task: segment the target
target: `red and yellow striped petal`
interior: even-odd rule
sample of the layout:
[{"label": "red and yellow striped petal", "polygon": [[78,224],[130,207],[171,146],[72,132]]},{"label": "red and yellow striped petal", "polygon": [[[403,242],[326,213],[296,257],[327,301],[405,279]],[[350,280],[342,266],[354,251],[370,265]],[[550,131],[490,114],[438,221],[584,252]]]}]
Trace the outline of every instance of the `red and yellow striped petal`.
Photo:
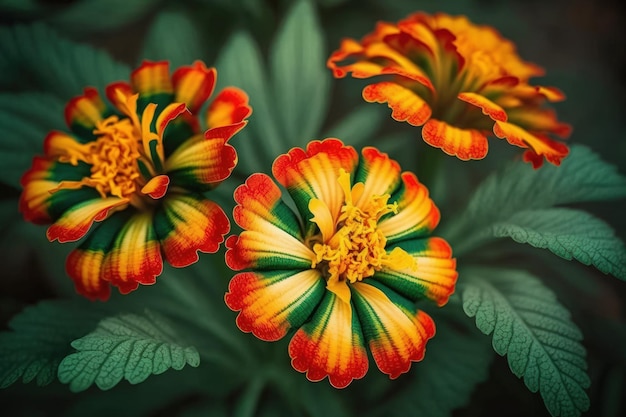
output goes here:
[{"label": "red and yellow striped petal", "polygon": [[251,332],[261,340],[270,341],[279,340],[291,329],[300,327],[310,316],[313,310],[318,304],[325,292],[325,283],[318,270],[309,269],[302,271],[287,270],[267,272],[246,272],[235,275],[229,285],[229,291],[225,296],[225,301],[228,307],[235,311],[240,311],[236,321],[239,328],[246,333]]},{"label": "red and yellow striped petal", "polygon": [[169,177],[166,175],[159,175],[152,178],[142,187],[141,192],[142,193],[151,197],[151,198],[156,200],[164,197],[167,192],[170,181]]},{"label": "red and yellow striped petal", "polygon": [[422,132],[422,136],[426,143],[443,150],[446,154],[454,156],[462,160],[481,159],[486,156],[488,149],[488,144],[486,136],[478,130],[472,129],[463,129],[454,127],[443,121],[431,119],[423,126]]},{"label": "red and yellow striped petal", "polygon": [[435,237],[405,241],[396,245],[391,245],[386,248],[388,252],[397,247],[401,248],[414,258],[415,267],[399,267],[393,264],[387,265],[381,270],[376,272],[372,279],[384,284],[411,301],[416,301],[426,298],[441,306],[447,303],[454,290],[458,274],[456,270],[456,260],[452,258],[452,250],[445,240]]},{"label": "red and yellow striped petal", "polygon": [[532,162],[535,169],[542,165],[542,161],[539,157],[543,156],[548,162],[558,166],[561,162],[569,153],[569,148],[563,143],[557,142],[542,135],[533,134],[514,124],[503,122],[496,122],[493,129],[495,135],[499,138],[505,138],[510,144],[525,148],[530,148],[535,155],[529,154],[525,155],[525,160]]},{"label": "red and yellow striped petal", "polygon": [[153,218],[151,212],[139,212],[131,217],[122,227],[105,257],[102,267],[102,278],[118,288],[123,295],[137,289],[139,284],[149,285],[156,283],[156,277],[162,273],[163,265],[159,241],[153,226]]},{"label": "red and yellow striped petal", "polygon": [[561,122],[557,119],[556,112],[552,109],[536,108],[538,109],[518,109],[508,110],[509,118],[508,122],[531,132],[535,132],[552,133],[562,138],[566,138],[572,133],[572,128],[569,124]]},{"label": "red and yellow striped petal", "polygon": [[123,113],[126,113],[122,110],[126,107],[126,102],[121,100],[123,99],[121,98],[133,96],[134,92],[130,84],[126,82],[121,81],[108,84],[105,89],[105,94],[108,100],[119,110]]},{"label": "red and yellow striped petal", "polygon": [[434,322],[427,314],[416,309],[413,304],[390,292],[364,282],[353,283],[353,298],[356,312],[363,327],[364,334],[373,357],[379,369],[393,379],[410,370],[411,362],[423,360],[426,342],[435,335],[435,329]]},{"label": "red and yellow striped petal", "polygon": [[392,118],[397,121],[406,122],[414,126],[422,126],[431,116],[432,112],[430,107],[424,99],[411,90],[393,82],[387,81],[377,83],[366,86],[363,90],[363,97],[365,101],[373,103],[387,103],[388,107],[392,109]]},{"label": "red and yellow striped petal", "polygon": [[489,116],[492,120],[497,121],[507,121],[507,114],[505,110],[500,106],[482,95],[476,93],[470,92],[459,93],[458,98],[461,100],[477,107],[481,109],[483,114]]},{"label": "red and yellow striped petal", "polygon": [[235,87],[226,87],[219,93],[211,103],[207,110],[206,117],[206,122],[209,129],[238,123],[243,121],[252,113],[252,109],[248,104],[249,99],[247,94],[243,91]]},{"label": "red and yellow striped petal", "polygon": [[71,242],[78,240],[84,236],[89,230],[94,222],[99,222],[105,220],[111,210],[112,210],[128,204],[129,200],[124,198],[112,197],[106,198],[97,198],[85,201],[75,205],[70,208],[48,228],[46,235],[50,241],[58,240],[60,243]]},{"label": "red and yellow striped petal", "polygon": [[371,147],[365,147],[362,151],[362,157],[356,173],[352,179],[353,183],[363,182],[364,186],[360,199],[355,202],[356,207],[363,207],[371,198],[371,196],[379,196],[393,193],[400,183],[400,167],[397,162],[389,158],[387,154],[381,152],[375,148]]},{"label": "red and yellow striped petal", "polygon": [[95,88],[87,87],[84,91],[83,95],[76,97],[69,101],[65,108],[65,118],[67,126],[80,138],[85,142],[94,140],[93,131],[97,122],[101,121],[107,116],[108,110],[106,105]]},{"label": "red and yellow striped petal", "polygon": [[325,296],[313,315],[310,321],[303,325],[295,334],[289,344],[289,354],[292,359],[292,365],[298,372],[305,372],[308,379],[312,381],[319,381],[327,376],[331,385],[336,388],[343,388],[347,386],[355,379],[361,379],[368,371],[368,359],[364,344],[362,331],[357,317],[353,310],[352,305],[341,300],[331,292],[326,292]]},{"label": "red and yellow striped petal", "polygon": [[210,253],[216,252],[230,229],[230,222],[221,207],[215,203],[202,197],[191,194],[170,194],[164,199],[161,207],[154,214],[154,225],[165,258],[173,267],[184,267],[194,263],[199,259],[197,252]]},{"label": "red and yellow striped petal", "polygon": [[147,97],[162,94],[170,94],[174,92],[174,88],[169,73],[169,64],[167,61],[153,62],[145,60],[140,66],[131,73],[131,84],[133,91]]},{"label": "red and yellow striped petal", "polygon": [[196,61],[192,66],[186,66],[178,68],[172,75],[172,81],[175,94],[174,101],[185,103],[192,113],[196,113],[213,92],[217,75],[215,68],[207,68],[204,63],[200,61]]},{"label": "red and yellow striped petal", "polygon": [[104,222],[98,224],[90,234],[85,239],[78,248],[74,249],[69,255],[66,261],[66,272],[73,281],[77,292],[82,295],[93,301],[97,299],[105,301],[109,298],[110,292],[110,283],[103,278],[103,267],[105,258],[112,246],[118,233],[129,217],[125,212],[119,212],[114,214]]},{"label": "red and yellow striped petal", "polygon": [[287,154],[280,155],[275,161],[272,168],[273,175],[281,185],[285,186],[294,200],[303,218],[308,219],[312,216],[307,207],[311,198],[316,198],[325,202],[334,218],[337,217],[344,198],[344,193],[337,179],[341,169],[352,174],[358,162],[358,155],[352,147],[344,145],[339,139],[329,138],[322,141],[315,141],[309,142],[306,151],[299,148],[294,148]]},{"label": "red and yellow striped petal", "polygon": [[429,197],[428,190],[417,178],[413,173],[405,172],[401,174],[402,184],[398,191],[392,197],[390,201],[395,201],[398,205],[398,213],[385,217],[378,224],[378,228],[387,239],[387,244],[409,239],[427,236],[432,232],[437,225],[440,219],[440,213],[434,203]]}]

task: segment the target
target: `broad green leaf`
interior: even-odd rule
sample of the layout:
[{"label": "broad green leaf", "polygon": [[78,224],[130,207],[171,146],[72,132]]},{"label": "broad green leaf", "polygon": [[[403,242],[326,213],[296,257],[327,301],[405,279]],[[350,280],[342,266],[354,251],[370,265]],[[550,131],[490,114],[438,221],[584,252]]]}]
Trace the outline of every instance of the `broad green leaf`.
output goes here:
[{"label": "broad green leaf", "polygon": [[275,156],[283,152],[281,141],[275,120],[278,107],[270,94],[260,51],[251,36],[246,32],[241,31],[234,33],[221,51],[216,61],[218,89],[227,86],[234,86],[242,89],[248,94],[253,113],[250,117],[248,126],[240,132],[233,139],[238,152],[240,163],[236,169],[247,173],[268,171]]},{"label": "broad green leaf", "polygon": [[626,177],[622,176],[615,167],[603,161],[588,148],[581,146],[572,146],[570,154],[559,167],[547,164],[536,170],[529,165],[520,161],[512,164],[487,178],[475,191],[465,211],[460,215],[441,232],[451,243],[455,247],[467,239],[471,239],[473,233],[497,222],[505,221],[515,213],[525,210],[545,208],[557,205],[582,202],[610,200],[626,197]]},{"label": "broad green leaf", "polygon": [[359,148],[365,146],[368,142],[378,130],[381,125],[383,120],[387,115],[383,112],[379,106],[364,105],[357,108],[328,129],[320,138],[333,137],[339,138],[345,143]]},{"label": "broad green leaf", "polygon": [[493,349],[500,355],[506,355],[512,372],[523,380],[530,391],[540,393],[549,412],[554,416],[578,416],[589,408],[589,399],[585,391],[591,383],[587,374],[586,350],[581,343],[582,335],[579,329],[571,320],[568,310],[561,305],[552,291],[545,287],[540,280],[524,271],[499,269],[476,268],[462,271],[458,289],[463,301],[463,307],[467,315],[476,318],[476,325],[486,335],[492,334]]},{"label": "broad green leaf", "polygon": [[55,94],[65,100],[81,93],[86,86],[93,86],[101,90],[110,82],[128,79],[130,71],[128,67],[116,62],[106,53],[86,45],[76,43],[60,36],[53,30],[42,24],[22,25],[0,27],[0,87],[13,88],[18,84],[33,90],[44,90]]},{"label": "broad green leaf", "polygon": [[0,333],[0,388],[4,388],[12,384],[21,378],[25,383],[35,380],[38,386],[42,386],[50,384],[55,380],[58,366],[62,359],[72,351],[71,342],[94,328],[104,313],[102,308],[87,301],[81,300],[59,300],[42,302],[35,306],[28,307],[12,319],[9,324],[9,330]]},{"label": "broad green leaf", "polygon": [[427,345],[426,354],[422,362],[414,364],[411,377],[414,381],[403,387],[391,401],[383,404],[370,415],[377,416],[409,416],[447,417],[451,415],[452,411],[467,404],[477,384],[487,379],[493,354],[478,331],[467,326],[458,319],[465,319],[460,312],[454,315],[449,313],[433,315],[437,328],[436,336]]},{"label": "broad green leaf", "polygon": [[[494,238],[509,237],[519,243],[527,243],[538,248],[548,249],[556,255],[568,260],[575,259],[586,265],[592,265],[604,273],[612,275],[626,281],[626,249],[623,243],[615,234],[613,230],[608,224],[586,212],[572,209],[559,208],[520,211],[514,214],[505,221],[495,223],[475,235],[472,239],[483,240]],[[461,248],[455,248],[457,255],[462,252]]]},{"label": "broad green leaf", "polygon": [[102,390],[111,389],[123,379],[134,385],[142,382],[152,374],[158,375],[171,368],[180,370],[187,364],[196,368],[199,364],[199,354],[194,347],[185,345],[165,318],[147,310],[145,315],[125,314],[105,319],[99,323],[95,331],[75,341],[70,344],[78,351],[65,357],[59,366],[58,375],[60,381],[69,385],[70,389],[75,392],[86,390],[94,383]]},{"label": "broad green leaf", "polygon": [[159,60],[169,60],[171,65],[172,70],[182,65],[188,65],[192,63],[196,60],[205,60],[206,53],[202,52],[207,50],[206,40],[203,40],[201,33],[196,26],[196,23],[188,13],[182,10],[168,10],[160,12],[156,15],[151,25],[145,38],[142,50],[140,54],[140,59]]},{"label": "broad green leaf", "polygon": [[291,146],[301,146],[311,140],[316,139],[324,117],[329,96],[330,72],[325,67],[326,54],[324,48],[324,42],[315,7],[308,0],[298,0],[291,9],[282,24],[270,49],[270,70],[275,96],[274,108],[279,119],[284,137]]},{"label": "broad green leaf", "polygon": [[0,94],[0,125],[3,131],[3,137],[0,143],[0,166],[2,166],[2,174],[0,181],[5,184],[16,188],[20,188],[20,178],[31,166],[33,157],[38,154],[43,154],[43,144],[45,136],[52,130],[65,128],[64,115],[64,102],[51,94],[30,92],[32,93],[10,93]]}]

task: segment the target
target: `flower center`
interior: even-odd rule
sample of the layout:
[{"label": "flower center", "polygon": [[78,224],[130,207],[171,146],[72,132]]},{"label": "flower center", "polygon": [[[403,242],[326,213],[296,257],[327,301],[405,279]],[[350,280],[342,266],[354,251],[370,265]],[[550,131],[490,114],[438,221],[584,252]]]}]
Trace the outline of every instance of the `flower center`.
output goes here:
[{"label": "flower center", "polygon": [[337,294],[345,301],[349,301],[349,290],[344,284],[357,282],[373,275],[387,265],[392,264],[410,267],[415,265],[413,258],[402,249],[396,248],[388,253],[385,249],[387,239],[378,228],[379,219],[389,213],[397,213],[397,203],[388,204],[389,194],[370,196],[364,204],[355,205],[364,191],[364,183],[357,183],[351,189],[349,174],[341,170],[339,182],[344,192],[345,200],[334,225],[328,207],[318,199],[312,199],[309,207],[315,216],[311,220],[319,225],[322,243],[314,243],[312,248],[315,255],[311,267],[320,269],[327,281],[327,288]]}]

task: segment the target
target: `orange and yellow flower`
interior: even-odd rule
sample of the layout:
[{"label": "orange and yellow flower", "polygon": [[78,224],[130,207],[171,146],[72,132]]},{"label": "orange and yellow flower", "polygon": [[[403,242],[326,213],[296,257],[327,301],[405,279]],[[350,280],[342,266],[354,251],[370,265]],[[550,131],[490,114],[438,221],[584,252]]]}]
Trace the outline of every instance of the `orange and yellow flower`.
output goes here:
[{"label": "orange and yellow flower", "polygon": [[368,369],[368,348],[379,369],[393,379],[409,370],[412,362],[423,359],[426,343],[435,333],[434,321],[414,304],[425,299],[444,305],[453,291],[457,276],[455,261],[447,241],[430,235],[439,220],[439,211],[428,196],[428,191],[412,173],[400,171],[399,164],[373,147],[364,148],[360,159],[356,151],[337,139],[310,142],[306,149],[296,148],[276,159],[273,165],[273,176],[289,193],[295,206],[295,211],[283,200],[281,190],[272,178],[264,174],[253,174],[235,192],[234,220],[244,231],[226,239],[226,261],[229,267],[240,272],[232,278],[224,301],[233,310],[239,312],[236,322],[240,329],[266,341],[282,339],[291,329],[295,331],[288,348],[293,367],[315,382],[328,376],[331,385],[341,388],[364,376]]},{"label": "orange and yellow flower", "polygon": [[179,67],[170,77],[168,62],[145,62],[131,73],[130,83],[118,82],[109,85],[105,91],[107,103],[94,88],[86,88],[84,94],[71,100],[66,106],[65,117],[70,132],[52,131],[44,140],[44,155],[35,157],[31,168],[22,178],[23,191],[20,198],[19,207],[26,220],[39,224],[51,224],[47,231],[49,241],[72,242],[87,236],[77,248],[70,253],[66,262],[67,273],[74,281],[77,292],[91,299],[108,300],[111,284],[124,294],[134,290],[141,284],[153,284],[162,271],[164,259],[175,267],[184,267],[198,260],[198,252],[215,253],[230,229],[229,220],[221,208],[203,195],[229,176],[237,162],[236,150],[226,142],[247,124],[246,119],[251,112],[246,94],[237,88],[227,87],[216,96],[203,117],[199,117],[201,108],[214,91],[216,71],[199,61],[190,66]]},{"label": "orange and yellow flower", "polygon": [[379,81],[363,88],[363,98],[368,102],[387,103],[395,120],[422,127],[422,136],[425,142],[463,160],[484,158],[488,150],[487,136],[492,133],[518,147],[527,148],[522,157],[536,168],[542,165],[544,158],[557,166],[568,153],[568,146],[554,139],[554,135],[565,139],[571,132],[570,126],[558,121],[553,110],[545,107],[545,103],[563,100],[564,96],[557,88],[529,85],[529,78],[543,74],[543,70],[535,65],[524,61],[519,57],[512,42],[504,38],[492,27],[474,25],[466,17],[435,14],[416,13],[395,24],[380,21],[373,32],[365,36],[360,42],[353,39],[343,39],[339,49],[329,57],[327,64],[337,78],[345,77],[349,73],[355,78],[379,77]]}]

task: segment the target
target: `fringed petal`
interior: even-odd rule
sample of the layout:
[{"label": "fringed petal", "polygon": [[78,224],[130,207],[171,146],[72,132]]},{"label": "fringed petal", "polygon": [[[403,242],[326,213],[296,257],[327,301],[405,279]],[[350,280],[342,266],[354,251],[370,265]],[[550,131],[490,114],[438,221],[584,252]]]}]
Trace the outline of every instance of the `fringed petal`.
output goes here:
[{"label": "fringed petal", "polygon": [[409,370],[412,362],[423,360],[426,342],[435,334],[434,321],[425,313],[416,309],[414,305],[388,289],[382,290],[383,286],[366,284],[364,281],[353,284],[353,298],[356,312],[362,325],[367,342],[373,357],[379,369],[393,379]]},{"label": "fringed petal", "polygon": [[388,81],[384,81],[366,86],[363,90],[363,97],[365,101],[373,103],[387,103],[388,107],[392,109],[392,118],[397,121],[406,122],[414,126],[422,126],[431,116],[432,112],[430,107],[425,100],[413,91],[398,84]]},{"label": "fringed petal", "polygon": [[215,68],[207,68],[204,63],[200,61],[196,61],[192,66],[186,66],[178,68],[172,75],[172,81],[175,94],[175,102],[184,102],[192,113],[196,113],[213,92],[217,75]]},{"label": "fringed petal", "polygon": [[424,126],[422,130],[422,136],[425,142],[435,147],[440,148],[448,155],[455,156],[462,160],[481,159],[486,156],[488,149],[488,144],[486,136],[478,130],[472,129],[462,129],[452,126],[445,122],[431,118]]},{"label": "fringed petal", "polygon": [[229,291],[225,296],[225,301],[228,307],[235,311],[240,312],[237,318],[237,326],[246,333],[251,332],[261,340],[272,341],[280,339],[291,329],[298,328],[309,318],[313,310],[322,298],[325,285],[323,279],[318,271],[310,270],[297,271],[247,272],[235,275],[229,285]]},{"label": "fringed petal", "polygon": [[161,243],[165,259],[174,267],[184,267],[194,263],[199,259],[197,252],[210,253],[215,253],[224,239],[230,228],[229,220],[220,206],[213,202],[202,197],[191,194],[184,195],[171,193],[163,199],[162,205],[154,214],[154,224],[157,236]]},{"label": "fringed petal", "polygon": [[252,113],[252,109],[248,104],[249,99],[247,94],[243,91],[235,87],[226,87],[219,93],[211,103],[207,110],[206,117],[206,122],[209,129],[222,126],[237,124],[243,121]]},{"label": "fringed petal", "polygon": [[312,381],[318,381],[328,376],[330,384],[336,388],[343,388],[347,386],[355,379],[361,379],[368,371],[368,361],[362,331],[356,315],[353,310],[352,305],[341,300],[330,292],[326,292],[325,296],[313,315],[310,321],[303,325],[294,335],[289,345],[289,354],[292,359],[292,366],[299,372],[305,372],[308,379]]}]

